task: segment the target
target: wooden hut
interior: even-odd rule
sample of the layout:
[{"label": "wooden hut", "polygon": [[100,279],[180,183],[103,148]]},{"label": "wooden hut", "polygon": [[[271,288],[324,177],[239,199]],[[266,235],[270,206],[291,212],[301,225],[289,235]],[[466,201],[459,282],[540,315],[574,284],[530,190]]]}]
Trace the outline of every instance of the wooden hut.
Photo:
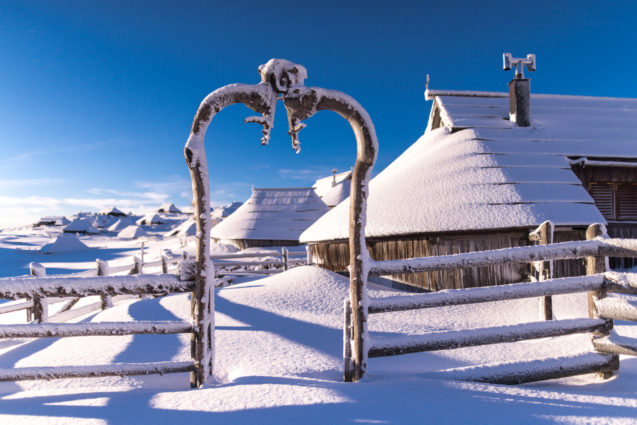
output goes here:
[{"label": "wooden hut", "polygon": [[[425,97],[433,102],[426,133],[370,182],[366,234],[371,257],[379,260],[450,254],[531,244],[528,234],[546,219],[555,223],[555,242],[584,238],[584,227],[595,222],[607,223],[609,235],[635,237],[637,233],[637,152],[634,138],[637,128],[637,99],[544,95],[531,95],[530,110],[531,127],[519,127],[509,119],[509,93],[445,91],[428,90]],[[344,271],[349,263],[347,244],[349,200],[340,204],[322,217],[301,235],[300,241],[310,245],[314,262],[332,270]],[[520,264],[398,276],[392,276],[395,280],[429,290],[490,285],[521,281],[528,278],[528,265]],[[556,264],[558,276],[583,273],[581,263],[563,261]]]},{"label": "wooden hut", "polygon": [[320,198],[329,208],[332,208],[344,200],[349,197],[352,177],[352,170],[336,174],[336,169],[332,170],[334,175],[319,179],[314,183],[313,187]]},{"label": "wooden hut", "polygon": [[299,235],[318,218],[328,211],[328,207],[319,198],[313,188],[283,188],[279,189],[263,188],[253,188],[251,197],[232,214],[212,228],[211,235],[214,241],[234,245],[241,249],[252,247],[281,246],[294,246],[299,244]]}]

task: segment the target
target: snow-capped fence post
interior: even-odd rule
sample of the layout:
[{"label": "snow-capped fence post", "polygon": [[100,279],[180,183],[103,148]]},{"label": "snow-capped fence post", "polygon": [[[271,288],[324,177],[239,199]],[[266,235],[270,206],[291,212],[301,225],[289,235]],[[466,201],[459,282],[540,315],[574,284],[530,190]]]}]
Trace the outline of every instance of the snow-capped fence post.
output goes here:
[{"label": "snow-capped fence post", "polygon": [[168,260],[166,256],[162,254],[161,259],[161,272],[164,274],[168,273]]},{"label": "snow-capped fence post", "polygon": [[310,245],[306,245],[305,250],[306,248],[306,265],[312,265],[312,253]]},{"label": "snow-capped fence post", "polygon": [[[608,263],[608,257],[600,256],[591,256],[586,258],[586,271],[587,275],[601,273],[603,273],[609,270]],[[589,317],[594,318],[598,318],[599,316],[596,310],[595,305],[596,302],[606,297],[606,291],[600,288],[599,290],[588,292],[588,303]],[[586,231],[586,240],[592,240],[598,237],[607,237],[606,229],[603,224],[596,223],[589,226]],[[607,336],[610,334],[610,330],[606,331],[599,331],[592,334],[593,340]],[[601,371],[597,374],[605,379],[612,377],[613,371]]]},{"label": "snow-capped fence post", "polygon": [[[529,239],[540,245],[553,244],[554,226],[551,221],[547,220],[540,225],[536,230],[529,235]],[[543,281],[553,278],[553,260],[546,261],[531,262],[532,278],[534,274],[537,281]],[[540,306],[540,318],[546,320],[553,320],[552,296],[545,296],[545,297],[540,298],[539,308]]]},{"label": "snow-capped fence post", "polygon": [[352,359],[351,340],[352,336],[351,321],[351,307],[349,299],[344,299],[344,314],[343,337],[343,349],[344,371],[344,382],[352,382]]},{"label": "snow-capped fence post", "polygon": [[[109,266],[107,262],[96,258],[96,272],[97,276],[108,276],[110,272],[109,270]],[[100,296],[101,300],[101,309],[104,310],[113,306],[112,297],[108,294],[104,294]]]},{"label": "snow-capped fence post", "polygon": [[[48,321],[48,307],[47,298],[39,295],[33,295],[33,305],[32,310],[33,316],[32,318],[38,323],[42,323]],[[29,265],[30,275],[37,277],[46,277],[46,271],[45,267],[40,264],[32,261]],[[27,321],[31,321],[30,313],[27,313]]]},{"label": "snow-capped fence post", "polygon": [[142,262],[140,258],[134,255],[133,259],[133,263],[132,267],[129,272],[128,275],[134,275],[143,273],[143,266]]},{"label": "snow-capped fence post", "polygon": [[282,257],[283,267],[284,271],[287,271],[289,268],[289,255],[288,251],[284,246],[282,249]]}]

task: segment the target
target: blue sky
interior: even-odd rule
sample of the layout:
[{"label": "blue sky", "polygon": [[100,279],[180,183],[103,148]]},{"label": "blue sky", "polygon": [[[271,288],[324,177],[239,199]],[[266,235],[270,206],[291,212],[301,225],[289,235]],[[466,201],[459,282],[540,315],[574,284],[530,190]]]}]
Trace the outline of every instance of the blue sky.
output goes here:
[{"label": "blue sky", "polygon": [[[97,210],[106,204],[141,212],[168,200],[182,206],[190,204],[190,179],[182,154],[192,120],[200,101],[215,88],[235,82],[258,83],[257,66],[276,56],[303,64],[308,71],[307,85],[340,90],[352,95],[367,109],[375,123],[380,146],[376,172],[380,171],[424,132],[430,106],[423,97],[426,74],[431,74],[431,88],[504,91],[512,73],[501,70],[501,54],[507,50],[515,56],[536,53],[538,71],[530,74],[533,92],[627,97],[637,97],[635,41],[637,3],[577,1],[546,2],[452,1],[271,2],[63,1],[3,0],[0,15],[0,227],[31,221],[39,216]],[[241,122],[252,111],[236,105],[217,115],[206,136],[214,205],[249,198],[250,187],[307,186],[336,168],[342,172],[353,165],[355,154],[354,136],[346,121],[334,114],[321,111],[300,134],[303,150],[297,156],[290,147],[284,108],[279,104],[270,146],[260,146],[260,126]]]}]

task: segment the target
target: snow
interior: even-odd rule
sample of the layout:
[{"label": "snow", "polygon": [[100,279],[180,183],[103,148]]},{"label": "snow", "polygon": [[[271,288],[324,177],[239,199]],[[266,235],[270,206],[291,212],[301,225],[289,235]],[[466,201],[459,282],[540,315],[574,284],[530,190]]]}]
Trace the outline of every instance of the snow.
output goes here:
[{"label": "snow", "polygon": [[135,224],[135,221],[133,217],[121,217],[114,223],[109,227],[108,226],[108,231],[114,232],[118,232],[126,228],[127,227]]},{"label": "snow", "polygon": [[180,211],[173,203],[163,203],[157,211],[159,213],[181,213],[181,209]]},{"label": "snow", "polygon": [[120,216],[124,216],[126,215],[123,211],[113,206],[112,207],[108,207],[103,209],[98,212],[98,214],[103,215]]},{"label": "snow", "polygon": [[223,206],[215,207],[211,215],[213,218],[221,220],[227,217],[236,211],[243,203],[235,201],[229,204]]},{"label": "snow", "polygon": [[223,241],[248,239],[267,240],[284,240],[297,241],[301,233],[320,216],[328,210],[327,206],[321,201],[312,188],[296,188],[266,189],[254,188],[251,197],[232,214],[213,228],[211,234],[213,238]]},{"label": "snow", "polygon": [[121,230],[117,235],[117,237],[123,239],[134,239],[148,235],[146,231],[137,225],[130,225]]},{"label": "snow", "polygon": [[85,250],[89,250],[90,248],[82,242],[73,234],[61,234],[56,237],[54,241],[50,243],[44,245],[40,248],[40,252],[45,253],[53,253],[72,252]]},{"label": "snow", "polygon": [[92,220],[87,217],[78,217],[71,222],[68,226],[64,227],[63,231],[69,233],[80,233],[95,234],[99,233],[99,230],[95,228],[92,224]]},{"label": "snow", "polygon": [[161,217],[157,214],[156,213],[152,213],[145,216],[136,221],[136,224],[141,225],[163,224],[164,222]]},{"label": "snow", "polygon": [[[370,359],[367,378],[357,384],[342,383],[342,303],[348,292],[348,278],[309,265],[256,281],[217,290],[217,348],[215,369],[218,382],[191,391],[187,373],[151,376],[84,378],[0,383],[0,423],[58,424],[113,423],[209,423],[260,424],[301,423],[384,423],[419,424],[427,422],[454,423],[634,423],[637,408],[634,396],[637,368],[633,361],[623,357],[618,377],[605,381],[590,375],[516,386],[461,382],[449,380],[520,368],[509,363],[522,358],[532,363],[527,368],[546,366],[546,356],[553,355],[565,368],[573,363],[576,355],[593,362],[602,356],[590,353],[590,337],[579,335],[533,341]],[[103,363],[100,369],[129,367],[132,363],[156,361],[186,364],[190,359],[190,337],[186,335],[99,336],[37,339],[10,339],[0,349],[0,368],[36,368],[46,374],[44,367],[61,366],[69,369]],[[370,315],[370,332],[373,338],[391,337],[397,333],[413,334],[511,324],[537,320],[535,299]],[[190,320],[189,296],[183,294],[154,299],[130,300],[83,320],[91,323],[154,320]],[[553,298],[558,318],[581,318],[587,315],[586,294]],[[377,299],[397,294],[369,283],[371,295]],[[637,328],[622,326],[633,336]],[[491,370],[476,366],[490,363]]]},{"label": "snow", "polygon": [[351,188],[352,170],[319,179],[314,183],[313,187],[317,194],[326,205],[331,208],[337,205],[345,199],[349,197]]}]

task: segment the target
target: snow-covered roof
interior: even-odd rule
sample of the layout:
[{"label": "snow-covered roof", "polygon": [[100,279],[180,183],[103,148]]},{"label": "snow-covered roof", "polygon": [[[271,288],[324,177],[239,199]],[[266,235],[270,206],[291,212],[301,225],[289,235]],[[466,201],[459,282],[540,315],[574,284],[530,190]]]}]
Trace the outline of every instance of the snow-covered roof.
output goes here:
[{"label": "snow-covered roof", "polygon": [[136,224],[141,225],[159,224],[163,224],[165,222],[164,221],[158,214],[154,213],[150,213],[152,214],[148,214],[141,218],[136,221]]},{"label": "snow-covered roof", "polygon": [[313,186],[317,194],[326,205],[331,208],[335,206],[351,195],[350,194],[352,170],[322,178],[316,181]]},{"label": "snow-covered roof", "polygon": [[123,211],[113,206],[111,207],[105,208],[99,211],[98,214],[104,215],[119,216],[124,216],[126,215]]},{"label": "snow-covered roof", "polygon": [[148,235],[142,228],[136,225],[130,225],[125,228],[118,233],[117,237],[123,239],[132,239]]},{"label": "snow-covered roof", "polygon": [[114,232],[118,232],[131,225],[135,225],[135,221],[133,217],[126,216],[120,218],[113,224],[109,227],[108,226],[108,231]]},{"label": "snow-covered roof", "polygon": [[[637,132],[637,99],[544,95],[531,95],[531,127],[517,127],[508,120],[508,94],[470,92],[428,91],[427,97],[434,100],[434,111],[439,112],[441,128],[432,130],[432,118],[425,134],[370,182],[366,236],[376,237],[420,233],[427,233],[535,226],[548,219],[559,225],[584,225],[605,221],[579,180],[571,170],[569,158],[580,157],[609,158],[637,158],[634,139]],[[301,235],[301,242],[343,239],[348,237],[349,200],[340,204],[322,217]]]},{"label": "snow-covered roof", "polygon": [[92,224],[92,220],[88,217],[79,217],[74,220],[67,226],[63,230],[64,232],[71,233],[90,233],[95,234],[99,233],[99,230],[95,228]]},{"label": "snow-covered roof", "polygon": [[211,236],[216,239],[235,240],[253,239],[274,240],[298,240],[300,234],[319,217],[327,211],[328,207],[321,201],[312,188],[255,189],[250,198],[232,214],[212,229]]},{"label": "snow-covered roof", "polygon": [[49,254],[51,253],[70,252],[81,251],[91,249],[78,239],[75,235],[69,234],[59,234],[53,242],[44,245],[40,248],[40,252]]},{"label": "snow-covered roof", "polygon": [[157,212],[170,213],[181,213],[181,209],[180,211],[173,203],[166,203],[161,205]]},{"label": "snow-covered roof", "polygon": [[237,210],[243,203],[235,201],[231,203],[223,206],[215,207],[212,212],[211,217],[220,219],[224,218],[229,216]]}]

